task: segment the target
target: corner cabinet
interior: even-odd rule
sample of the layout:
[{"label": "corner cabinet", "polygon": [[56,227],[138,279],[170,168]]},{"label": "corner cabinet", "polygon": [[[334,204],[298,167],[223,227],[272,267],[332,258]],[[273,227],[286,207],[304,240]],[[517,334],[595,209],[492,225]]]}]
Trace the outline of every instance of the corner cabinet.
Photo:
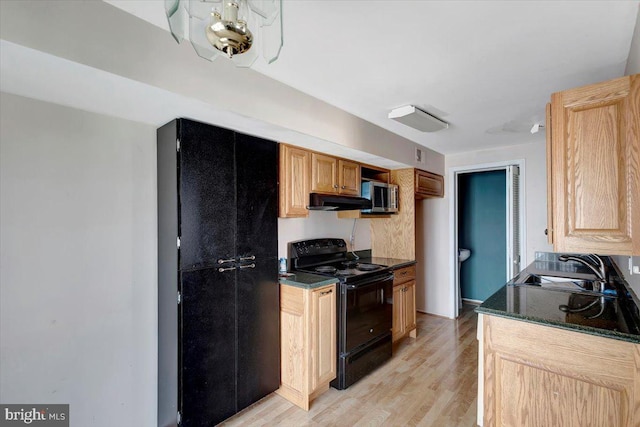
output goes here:
[{"label": "corner cabinet", "polygon": [[311,157],[311,153],[302,149],[284,144],[280,144],[279,193],[279,217],[308,217],[309,213],[307,207],[309,201],[310,185]]},{"label": "corner cabinet", "polygon": [[336,285],[332,284],[314,289],[308,289],[287,285],[281,285],[280,323],[281,327],[281,383],[277,393],[304,410],[309,410],[310,402],[329,388],[330,383],[336,376],[337,351],[336,322]]},{"label": "corner cabinet", "polygon": [[548,162],[548,187],[551,191],[548,202],[550,208],[548,231],[555,251],[628,255],[640,255],[640,74],[552,94],[549,115],[551,132],[547,132]]},{"label": "corner cabinet", "polygon": [[401,268],[394,271],[393,298],[392,339],[394,342],[408,335],[416,339],[416,317],[415,298],[416,272],[415,265],[407,267]]},{"label": "corner cabinet", "polygon": [[597,426],[640,426],[640,345],[628,342],[516,320],[481,314],[478,322],[481,353],[480,361],[479,406],[484,408],[479,424],[485,427],[502,426],[564,426],[568,427]]}]

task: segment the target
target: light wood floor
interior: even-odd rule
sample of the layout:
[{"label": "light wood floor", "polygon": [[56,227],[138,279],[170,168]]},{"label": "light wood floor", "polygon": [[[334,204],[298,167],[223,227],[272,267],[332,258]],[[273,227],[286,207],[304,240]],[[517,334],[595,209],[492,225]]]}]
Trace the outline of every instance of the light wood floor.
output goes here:
[{"label": "light wood floor", "polygon": [[436,426],[476,426],[477,384],[477,353],[478,347],[476,336],[477,317],[471,305],[466,304],[459,319],[451,320],[418,313],[418,339],[402,339],[394,349],[394,356],[390,361],[346,390],[341,391],[331,388],[312,403],[309,412],[305,412],[278,395],[271,394],[225,422],[224,426]]}]

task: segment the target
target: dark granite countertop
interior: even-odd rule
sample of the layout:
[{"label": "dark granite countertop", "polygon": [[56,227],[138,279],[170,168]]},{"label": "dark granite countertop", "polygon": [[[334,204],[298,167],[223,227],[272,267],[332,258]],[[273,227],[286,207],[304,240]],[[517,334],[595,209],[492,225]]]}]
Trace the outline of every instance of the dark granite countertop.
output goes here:
[{"label": "dark granite countertop", "polygon": [[359,262],[366,263],[377,264],[385,266],[390,268],[394,270],[416,264],[416,260],[398,259],[394,258],[378,257],[364,257],[359,259]]},{"label": "dark granite countertop", "polygon": [[301,272],[294,272],[291,276],[279,278],[279,283],[283,285],[288,285],[308,289],[313,289],[335,283],[338,283],[338,279],[335,278],[318,275]]},{"label": "dark granite countertop", "polygon": [[[530,274],[569,277],[577,279],[593,279],[593,274],[586,268],[578,264],[560,262],[550,253],[545,259],[537,259],[518,275],[481,304],[476,310],[479,313],[493,315],[586,333],[640,344],[640,318],[638,314],[637,298],[620,273],[615,263],[609,260],[610,282],[615,289],[604,294],[566,288],[548,287],[518,283]],[[568,307],[582,311],[567,312]]]}]

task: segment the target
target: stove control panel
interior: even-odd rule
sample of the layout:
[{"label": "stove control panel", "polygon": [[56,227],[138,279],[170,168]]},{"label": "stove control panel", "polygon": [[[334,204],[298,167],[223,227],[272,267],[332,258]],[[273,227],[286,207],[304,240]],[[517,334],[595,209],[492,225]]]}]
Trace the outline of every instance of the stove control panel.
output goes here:
[{"label": "stove control panel", "polygon": [[304,240],[292,242],[289,243],[288,251],[289,258],[299,258],[311,256],[338,254],[347,252],[346,242],[342,239],[332,238],[324,238],[322,239]]}]

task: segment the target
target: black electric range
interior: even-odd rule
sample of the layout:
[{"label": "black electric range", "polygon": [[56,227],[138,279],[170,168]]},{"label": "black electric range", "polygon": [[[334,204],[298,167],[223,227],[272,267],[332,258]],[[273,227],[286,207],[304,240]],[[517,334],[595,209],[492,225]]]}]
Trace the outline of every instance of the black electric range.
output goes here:
[{"label": "black electric range", "polygon": [[337,278],[339,282],[337,296],[337,364],[338,368],[337,377],[331,384],[334,388],[345,389],[375,369],[389,359],[392,354],[391,330],[392,324],[392,300],[393,272],[385,266],[374,264],[361,263],[349,257],[346,243],[343,239],[326,238],[292,242],[287,246],[291,271],[299,271]]}]

